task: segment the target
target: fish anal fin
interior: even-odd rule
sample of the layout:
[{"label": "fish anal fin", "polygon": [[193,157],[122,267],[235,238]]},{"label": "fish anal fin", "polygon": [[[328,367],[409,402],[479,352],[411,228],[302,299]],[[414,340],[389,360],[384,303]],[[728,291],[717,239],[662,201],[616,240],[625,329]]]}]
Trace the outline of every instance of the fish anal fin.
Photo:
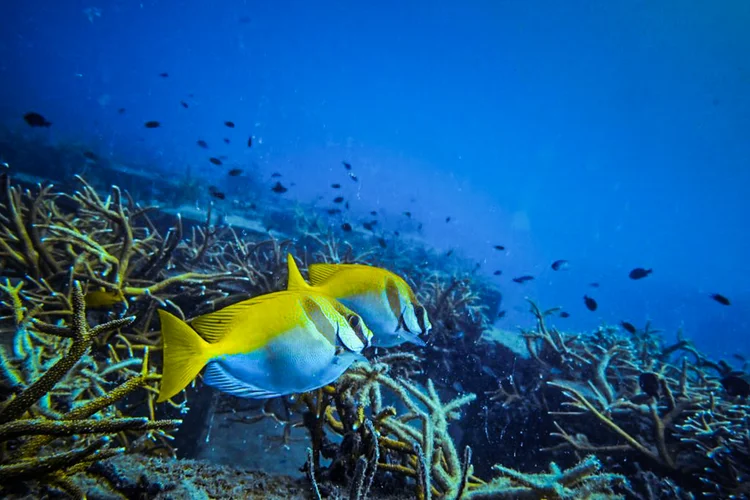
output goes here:
[{"label": "fish anal fin", "polygon": [[231,395],[244,398],[264,399],[282,396],[279,393],[260,388],[251,384],[243,382],[227,372],[225,368],[218,362],[215,361],[208,364],[203,378],[204,383],[221,391]]},{"label": "fish anal fin", "polygon": [[297,291],[302,290],[307,290],[311,288],[304,279],[300,272],[295,260],[291,254],[287,254],[288,274],[287,290]]},{"label": "fish anal fin", "polygon": [[196,331],[183,321],[167,311],[159,310],[163,344],[163,363],[160,390],[157,402],[162,402],[174,396],[184,389],[198,374],[208,361],[209,357],[208,343],[200,337]]}]

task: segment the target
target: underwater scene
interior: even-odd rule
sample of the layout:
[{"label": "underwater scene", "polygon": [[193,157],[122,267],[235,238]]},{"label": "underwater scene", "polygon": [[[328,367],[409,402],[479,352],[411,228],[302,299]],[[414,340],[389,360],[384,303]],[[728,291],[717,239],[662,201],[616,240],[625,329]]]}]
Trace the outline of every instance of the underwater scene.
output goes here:
[{"label": "underwater scene", "polygon": [[750,499],[750,57],[750,3],[743,1],[382,1],[27,0],[0,4],[0,474],[1,499]]}]

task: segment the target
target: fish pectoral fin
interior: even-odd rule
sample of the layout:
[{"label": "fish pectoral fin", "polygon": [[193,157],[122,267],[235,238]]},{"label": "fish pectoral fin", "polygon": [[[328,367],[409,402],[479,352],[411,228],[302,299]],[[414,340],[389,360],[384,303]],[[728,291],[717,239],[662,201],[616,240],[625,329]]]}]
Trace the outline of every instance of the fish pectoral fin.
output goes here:
[{"label": "fish pectoral fin", "polygon": [[287,290],[306,290],[312,288],[304,279],[300,272],[295,260],[291,254],[287,254],[288,274]]},{"label": "fish pectoral fin", "polygon": [[200,337],[196,331],[179,318],[164,310],[159,310],[163,345],[163,363],[160,390],[157,402],[162,402],[174,396],[184,389],[198,374],[208,361],[208,343]]},{"label": "fish pectoral fin", "polygon": [[282,395],[280,393],[263,389],[238,379],[226,371],[219,362],[210,362],[207,367],[203,377],[204,383],[221,391],[231,395],[244,398],[263,399],[277,397]]},{"label": "fish pectoral fin", "polygon": [[341,269],[341,265],[339,264],[316,263],[309,266],[308,271],[310,281],[313,286],[317,286],[322,284]]}]

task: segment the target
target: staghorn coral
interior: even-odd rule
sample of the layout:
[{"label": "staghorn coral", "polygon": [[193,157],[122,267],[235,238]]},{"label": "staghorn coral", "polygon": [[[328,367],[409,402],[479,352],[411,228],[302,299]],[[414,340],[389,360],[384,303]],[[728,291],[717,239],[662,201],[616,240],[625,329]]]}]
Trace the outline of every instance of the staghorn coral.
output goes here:
[{"label": "staghorn coral", "polygon": [[[147,350],[143,360],[136,360],[141,370],[131,377],[128,367],[134,364],[102,368],[89,354],[95,338],[130,325],[135,318],[127,317],[91,327],[87,324],[85,300],[80,284],[76,281],[73,285],[70,300],[73,308],[67,326],[51,325],[23,317],[20,310],[13,356],[4,350],[0,350],[0,364],[11,394],[0,406],[0,489],[11,495],[11,478],[19,488],[21,482],[31,487],[45,486],[60,489],[76,497],[83,497],[84,493],[76,479],[91,473],[90,466],[98,461],[124,452],[125,448],[111,448],[108,443],[119,433],[136,432],[146,439],[170,436],[164,432],[178,427],[180,420],[159,420],[143,417],[124,417],[115,409],[115,404],[140,389],[148,389],[150,383],[160,378],[148,370]],[[6,283],[4,291],[13,293],[19,290]],[[114,386],[123,377],[125,381]]]}]

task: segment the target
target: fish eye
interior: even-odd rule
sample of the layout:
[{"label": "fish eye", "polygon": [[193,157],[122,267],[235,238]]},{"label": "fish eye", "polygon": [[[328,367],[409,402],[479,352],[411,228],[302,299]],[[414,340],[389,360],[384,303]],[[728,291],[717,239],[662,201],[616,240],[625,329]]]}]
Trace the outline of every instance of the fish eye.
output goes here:
[{"label": "fish eye", "polygon": [[424,307],[420,305],[415,304],[414,308],[414,312],[415,314],[418,318],[424,316],[425,312],[426,312]]},{"label": "fish eye", "polygon": [[360,326],[361,322],[361,320],[359,316],[353,314],[348,316],[347,320],[349,324],[352,328],[356,330]]}]

